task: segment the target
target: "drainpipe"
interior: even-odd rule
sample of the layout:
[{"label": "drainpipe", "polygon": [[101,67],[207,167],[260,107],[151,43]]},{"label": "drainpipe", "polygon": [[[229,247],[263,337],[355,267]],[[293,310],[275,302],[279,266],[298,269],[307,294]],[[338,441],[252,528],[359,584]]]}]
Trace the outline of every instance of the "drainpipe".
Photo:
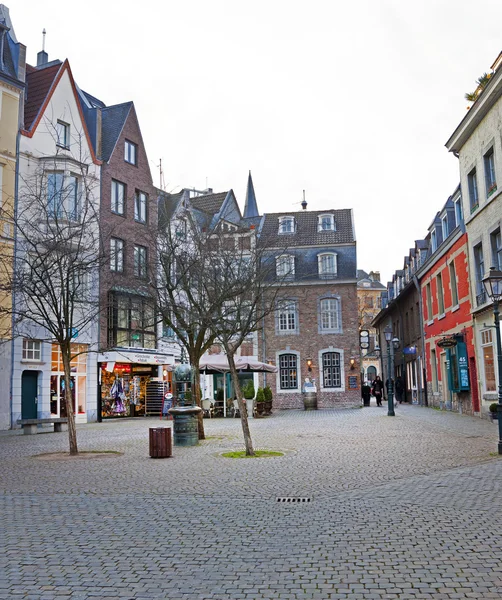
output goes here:
[{"label": "drainpipe", "polygon": [[[13,217],[14,233],[13,258],[12,267],[14,271],[16,267],[17,251],[17,226],[16,228],[18,209],[19,177],[20,147],[21,127],[24,121],[22,121],[24,106],[24,90],[21,90],[19,98],[18,129],[16,139],[16,161],[14,187],[14,198]],[[14,369],[15,347],[15,337],[14,333],[15,321],[15,302],[16,296],[14,290],[11,296],[12,309],[11,322],[11,358],[10,381],[10,429],[13,429],[13,385]]]},{"label": "drainpipe", "polygon": [[419,390],[419,401],[420,405],[428,406],[427,400],[426,387],[427,385],[425,373],[425,367],[426,363],[425,358],[425,335],[423,317],[423,303],[420,286],[416,275],[413,276],[413,281],[417,290],[419,299],[420,322],[420,326],[421,346],[422,346],[420,359],[421,363],[421,368],[420,377],[423,381],[423,390]]},{"label": "drainpipe", "polygon": [[[267,362],[266,355],[266,350],[265,327],[265,317],[262,321],[261,335],[262,341],[262,360],[265,364]],[[263,387],[267,387],[267,375],[265,371],[263,374]],[[261,312],[264,312],[264,298],[262,298],[262,305],[263,311]]]}]

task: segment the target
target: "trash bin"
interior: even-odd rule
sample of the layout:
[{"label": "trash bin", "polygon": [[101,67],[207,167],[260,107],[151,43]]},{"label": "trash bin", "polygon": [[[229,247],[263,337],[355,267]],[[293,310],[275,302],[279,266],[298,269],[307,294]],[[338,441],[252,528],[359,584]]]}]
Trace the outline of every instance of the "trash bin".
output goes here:
[{"label": "trash bin", "polygon": [[151,458],[164,458],[172,456],[172,443],[171,428],[167,427],[162,427],[158,428],[149,428],[149,452]]}]

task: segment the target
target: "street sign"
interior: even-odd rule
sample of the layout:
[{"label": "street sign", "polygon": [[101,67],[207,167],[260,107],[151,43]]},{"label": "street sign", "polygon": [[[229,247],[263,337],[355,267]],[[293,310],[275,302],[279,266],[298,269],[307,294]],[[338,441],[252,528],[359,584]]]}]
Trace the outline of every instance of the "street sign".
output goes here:
[{"label": "street sign", "polygon": [[416,354],[416,346],[408,346],[410,347],[405,347],[403,350],[403,354]]},{"label": "street sign", "polygon": [[369,349],[370,345],[369,340],[369,331],[367,330],[361,330],[360,333],[360,348],[363,349]]},{"label": "street sign", "polygon": [[71,328],[71,337],[72,339],[78,337],[78,329],[76,328]]}]

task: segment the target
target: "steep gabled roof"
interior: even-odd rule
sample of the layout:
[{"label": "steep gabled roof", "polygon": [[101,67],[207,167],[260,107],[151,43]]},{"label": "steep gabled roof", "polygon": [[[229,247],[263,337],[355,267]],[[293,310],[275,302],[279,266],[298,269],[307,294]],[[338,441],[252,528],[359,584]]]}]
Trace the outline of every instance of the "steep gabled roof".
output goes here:
[{"label": "steep gabled roof", "polygon": [[27,85],[26,98],[24,108],[24,128],[28,131],[36,124],[37,118],[42,112],[50,91],[55,85],[58,74],[63,70],[63,64],[59,60],[55,64],[39,69],[27,64],[26,73],[26,81]]},{"label": "steep gabled roof", "polygon": [[122,131],[133,104],[131,101],[124,103],[107,107],[102,109],[102,160],[108,161],[112,155],[119,137]]},{"label": "steep gabled roof", "polygon": [[247,187],[244,211],[243,218],[250,218],[259,216],[259,214],[251,173],[251,171],[249,171]]},{"label": "steep gabled roof", "polygon": [[158,213],[158,221],[161,228],[167,227],[168,223],[172,218],[184,196],[188,197],[188,194],[186,190],[182,189],[182,190],[174,194],[166,192],[162,190],[157,190],[159,194]]},{"label": "steep gabled roof", "polygon": [[213,215],[217,214],[220,210],[227,196],[228,192],[220,192],[222,193],[217,193],[194,197],[190,199],[192,206],[196,209],[205,213]]}]

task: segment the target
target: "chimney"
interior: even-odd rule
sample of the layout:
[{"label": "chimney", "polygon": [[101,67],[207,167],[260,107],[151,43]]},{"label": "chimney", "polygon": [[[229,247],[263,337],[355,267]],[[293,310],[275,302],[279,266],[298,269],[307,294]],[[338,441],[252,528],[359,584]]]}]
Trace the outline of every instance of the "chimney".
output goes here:
[{"label": "chimney", "polygon": [[37,67],[40,67],[48,63],[48,55],[45,51],[45,41],[46,31],[44,27],[42,34],[43,34],[43,45],[42,49],[37,55]]},{"label": "chimney", "polygon": [[377,282],[380,282],[380,272],[375,271],[371,271],[369,275],[370,279]]},{"label": "chimney", "polygon": [[303,190],[303,201],[301,203],[302,209],[305,210],[307,209],[307,203],[305,199],[305,190]]}]

